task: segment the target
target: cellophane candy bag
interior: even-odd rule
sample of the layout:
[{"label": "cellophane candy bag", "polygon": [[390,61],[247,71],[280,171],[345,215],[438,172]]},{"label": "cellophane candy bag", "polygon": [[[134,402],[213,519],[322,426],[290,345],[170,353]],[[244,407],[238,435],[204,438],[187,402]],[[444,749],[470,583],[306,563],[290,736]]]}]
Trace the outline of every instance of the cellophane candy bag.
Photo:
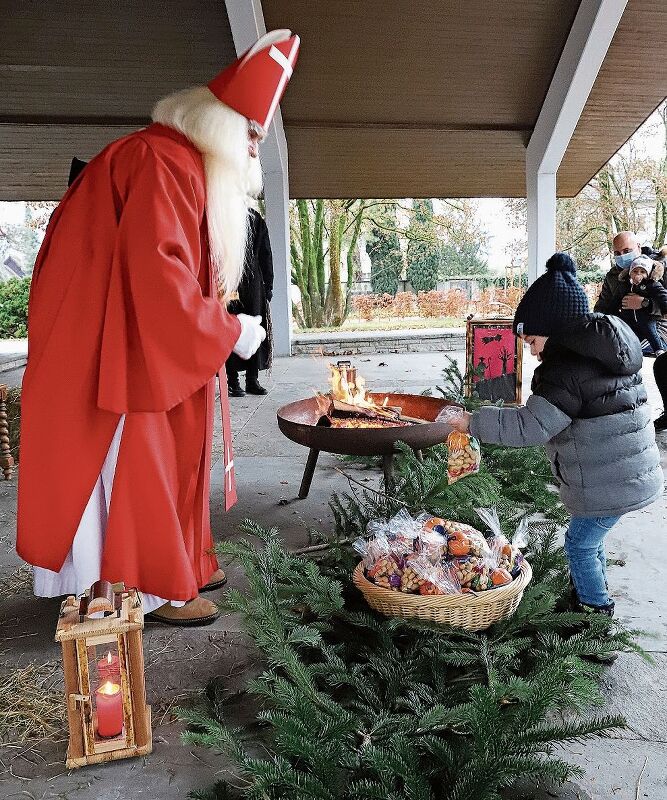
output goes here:
[{"label": "cellophane candy bag", "polygon": [[467,433],[453,431],[448,435],[446,444],[448,449],[447,474],[450,485],[463,478],[479,472],[481,461],[481,453],[479,441]]}]

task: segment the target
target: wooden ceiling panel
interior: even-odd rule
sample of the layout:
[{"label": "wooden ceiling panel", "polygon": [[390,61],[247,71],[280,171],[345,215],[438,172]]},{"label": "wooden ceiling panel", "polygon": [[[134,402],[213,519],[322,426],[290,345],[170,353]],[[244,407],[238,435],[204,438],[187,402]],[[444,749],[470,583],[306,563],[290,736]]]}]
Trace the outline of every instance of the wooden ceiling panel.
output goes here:
[{"label": "wooden ceiling panel", "polygon": [[393,197],[476,197],[488,195],[490,186],[502,196],[521,196],[525,194],[524,162],[525,150],[522,134],[514,132],[477,131],[473,132],[418,130],[320,129],[291,128],[286,128],[289,151],[290,196],[303,198],[324,197],[386,198]]},{"label": "wooden ceiling panel", "polygon": [[224,4],[218,0],[150,0],[139,3],[122,1],[111,3],[106,0],[60,0],[56,4],[39,0],[15,0],[2,5],[2,46],[0,50],[0,82],[3,88],[0,103],[0,120],[12,122],[45,119],[82,121],[109,118],[148,119],[153,105],[158,98],[174,90],[205,82],[236,56]]},{"label": "wooden ceiling panel", "polygon": [[[262,0],[267,27],[290,27],[303,37],[300,60],[282,105],[290,152],[290,193],[297,197],[520,196],[525,193],[524,162],[526,146],[580,0],[503,0],[412,0]],[[43,199],[60,197],[72,154],[88,158],[114,138],[144,123],[156,98],[184,86],[204,82],[235,55],[223,0],[147,0],[143,2],[96,0],[7,0],[2,7],[3,46],[0,50],[0,194],[3,199]],[[662,51],[667,29],[667,0],[630,0],[560,169],[558,185],[560,195],[574,195],[616,151],[667,93],[667,62]]]},{"label": "wooden ceiling panel", "polygon": [[0,200],[59,200],[66,190],[71,161],[73,156],[88,160],[100,151],[110,142],[132,131],[132,127],[46,125],[0,124]]},{"label": "wooden ceiling panel", "polygon": [[667,34],[667,0],[629,0],[625,11],[576,129],[558,173],[558,192],[560,196],[575,196],[597,172],[601,169],[667,95],[667,60],[664,53],[664,41]]},{"label": "wooden ceiling panel", "polygon": [[421,123],[428,125],[481,126],[532,129],[580,0],[506,0],[500,4],[481,0],[414,0],[410,3],[383,0],[316,2],[309,0],[263,0],[266,28],[289,27],[303,38],[298,67],[281,107],[287,125],[300,122]]}]

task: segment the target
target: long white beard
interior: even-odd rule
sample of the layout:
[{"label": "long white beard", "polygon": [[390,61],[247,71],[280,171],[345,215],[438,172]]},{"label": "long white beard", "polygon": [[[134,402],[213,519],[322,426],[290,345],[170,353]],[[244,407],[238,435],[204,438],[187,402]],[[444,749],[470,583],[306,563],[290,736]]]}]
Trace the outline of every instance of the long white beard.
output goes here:
[{"label": "long white beard", "polygon": [[196,87],[173,94],[159,101],[153,111],[153,120],[180,131],[197,147],[203,157],[206,180],[206,208],[210,254],[220,297],[228,297],[237,290],[243,274],[248,226],[248,196],[256,197],[262,189],[261,167],[258,158],[252,158],[248,151],[248,123],[245,118],[216,99],[206,87]]}]

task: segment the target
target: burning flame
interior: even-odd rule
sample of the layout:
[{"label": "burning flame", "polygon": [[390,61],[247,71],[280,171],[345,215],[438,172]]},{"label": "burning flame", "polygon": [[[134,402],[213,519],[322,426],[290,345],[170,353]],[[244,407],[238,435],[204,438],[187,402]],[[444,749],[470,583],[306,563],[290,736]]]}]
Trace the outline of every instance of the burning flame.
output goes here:
[{"label": "burning flame", "polygon": [[316,392],[316,400],[318,408],[320,415],[325,416],[329,415],[330,405],[330,397],[319,392]]},{"label": "burning flame", "polygon": [[[389,406],[389,396],[385,397],[382,405],[377,404],[367,390],[365,381],[349,361],[342,361],[335,364],[329,364],[331,389],[328,394],[316,393],[317,406],[321,416],[329,418],[332,428],[379,428],[389,426],[400,426],[407,424],[400,418],[401,408]],[[350,415],[358,415],[364,419],[348,419]]]},{"label": "burning flame", "polygon": [[[349,370],[344,367],[329,364],[331,376],[332,395],[335,399],[344,402],[348,404],[364,408],[377,408],[376,404],[369,399],[365,385],[365,381],[363,377],[356,374],[356,370]],[[348,377],[351,373],[355,376],[353,381],[349,381]]]},{"label": "burning flame", "polygon": [[102,694],[107,695],[113,695],[117,694],[120,690],[120,685],[107,681],[101,685],[98,691]]},{"label": "burning flame", "polygon": [[109,665],[112,663],[112,656],[110,651],[109,650],[107,657],[107,661]]}]

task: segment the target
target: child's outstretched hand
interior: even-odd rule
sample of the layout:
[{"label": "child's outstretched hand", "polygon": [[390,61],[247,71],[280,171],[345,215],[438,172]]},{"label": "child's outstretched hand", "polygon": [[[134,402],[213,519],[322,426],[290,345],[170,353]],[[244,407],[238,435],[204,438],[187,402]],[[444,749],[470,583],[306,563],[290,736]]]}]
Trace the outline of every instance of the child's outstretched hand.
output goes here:
[{"label": "child's outstretched hand", "polygon": [[445,422],[452,430],[467,433],[469,430],[471,414],[464,409],[458,406],[447,406],[437,415],[436,422]]}]

